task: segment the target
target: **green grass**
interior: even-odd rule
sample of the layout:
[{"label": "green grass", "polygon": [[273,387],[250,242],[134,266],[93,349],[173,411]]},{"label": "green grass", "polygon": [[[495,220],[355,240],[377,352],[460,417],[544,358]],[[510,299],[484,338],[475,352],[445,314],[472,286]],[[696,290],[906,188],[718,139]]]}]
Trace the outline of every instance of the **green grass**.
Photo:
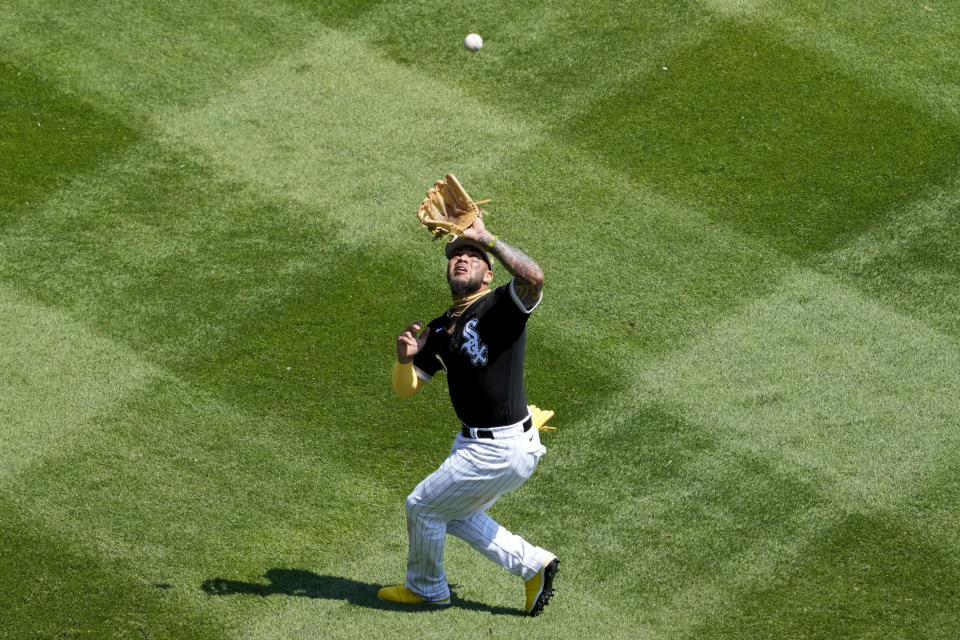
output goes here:
[{"label": "green grass", "polygon": [[73,100],[59,92],[56,88],[30,74],[0,60],[0,88],[5,98],[0,106],[0,206],[3,212],[0,224],[6,225],[14,212],[30,206],[31,199],[44,198],[46,193],[73,174],[93,169],[104,159],[134,143],[139,136],[136,132],[125,127],[113,117],[86,103]]},{"label": "green grass", "polygon": [[[372,2],[69,3],[13,0],[0,7],[0,518],[0,638],[580,637],[585,638],[954,638],[960,633],[958,442],[960,132],[957,8],[950,5],[705,0],[659,4]],[[527,379],[531,401],[558,412],[539,471],[492,509],[501,523],[562,557],[557,597],[540,619],[521,616],[522,585],[455,539],[446,552],[455,606],[439,611],[406,610],[377,601],[377,587],[402,580],[406,547],[402,499],[445,456],[456,424],[442,376],[416,397],[401,402],[388,390],[395,335],[408,321],[429,319],[446,305],[442,255],[412,216],[427,186],[452,170],[477,197],[491,197],[489,227],[536,258],[548,274],[545,298],[530,324]],[[485,49],[471,55],[460,42],[472,30],[485,36]]]},{"label": "green grass", "polygon": [[599,102],[579,118],[572,135],[616,167],[629,165],[634,175],[698,208],[747,234],[760,234],[786,253],[805,255],[845,244],[849,237],[870,227],[876,217],[927,184],[935,183],[954,170],[960,145],[960,133],[953,124],[924,116],[916,107],[888,97],[848,76],[845,71],[826,65],[815,53],[783,45],[772,33],[736,24],[716,30],[713,36],[690,50],[677,52],[661,72],[644,76]]}]

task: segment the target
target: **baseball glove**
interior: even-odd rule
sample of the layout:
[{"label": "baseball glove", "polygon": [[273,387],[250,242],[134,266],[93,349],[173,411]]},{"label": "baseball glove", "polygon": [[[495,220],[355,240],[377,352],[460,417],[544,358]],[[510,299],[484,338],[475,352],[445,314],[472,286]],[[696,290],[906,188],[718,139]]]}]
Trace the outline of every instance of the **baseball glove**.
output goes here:
[{"label": "baseball glove", "polygon": [[433,235],[435,240],[448,235],[451,241],[462,234],[464,230],[471,226],[477,217],[481,217],[485,212],[477,206],[491,200],[473,201],[453,174],[446,174],[445,179],[436,181],[433,187],[427,191],[427,196],[418,208],[417,214],[422,226],[426,227]]},{"label": "baseball glove", "polygon": [[552,431],[557,428],[544,424],[556,414],[551,410],[542,410],[534,405],[528,405],[534,426],[540,431]]}]

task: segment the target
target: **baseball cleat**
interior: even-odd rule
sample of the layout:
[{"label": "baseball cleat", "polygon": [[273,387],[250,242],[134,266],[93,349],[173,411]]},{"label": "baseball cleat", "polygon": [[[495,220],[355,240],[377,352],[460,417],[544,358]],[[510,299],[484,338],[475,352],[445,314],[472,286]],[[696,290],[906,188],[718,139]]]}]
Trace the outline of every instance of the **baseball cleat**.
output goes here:
[{"label": "baseball cleat", "polygon": [[438,606],[442,606],[449,605],[451,601],[449,595],[446,599],[435,601],[431,601],[425,600],[413,592],[403,584],[381,588],[378,592],[378,597],[383,600],[396,603],[413,605],[416,604],[426,604]]},{"label": "baseball cleat", "polygon": [[526,600],[525,610],[531,616],[536,616],[540,614],[548,603],[554,592],[553,587],[553,579],[557,572],[559,561],[555,556],[551,556],[544,564],[539,572],[530,579],[525,582]]}]

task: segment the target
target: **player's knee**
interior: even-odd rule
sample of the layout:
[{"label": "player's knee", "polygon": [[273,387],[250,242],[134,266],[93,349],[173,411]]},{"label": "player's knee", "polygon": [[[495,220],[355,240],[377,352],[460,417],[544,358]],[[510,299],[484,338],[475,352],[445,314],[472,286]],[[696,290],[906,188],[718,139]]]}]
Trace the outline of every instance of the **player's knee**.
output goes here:
[{"label": "player's knee", "polygon": [[406,513],[408,520],[413,518],[413,516],[419,503],[419,502],[413,493],[406,497],[405,505]]}]

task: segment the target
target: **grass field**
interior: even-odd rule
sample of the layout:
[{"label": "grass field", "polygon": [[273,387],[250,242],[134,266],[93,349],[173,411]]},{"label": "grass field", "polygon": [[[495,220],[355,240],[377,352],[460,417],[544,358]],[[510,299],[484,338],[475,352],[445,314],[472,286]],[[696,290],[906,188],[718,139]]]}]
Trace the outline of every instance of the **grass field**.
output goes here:
[{"label": "grass field", "polygon": [[[185,2],[4,0],[0,13],[0,638],[671,638],[960,638],[960,46],[960,3],[893,0],[678,0],[673,2],[225,1]],[[506,526],[561,556],[556,598],[539,619],[522,617],[523,585],[455,539],[446,551],[455,607],[405,611],[376,600],[377,587],[402,581],[406,548],[402,499],[446,455],[456,424],[442,376],[416,397],[402,402],[388,388],[396,334],[410,321],[436,316],[448,303],[442,254],[413,216],[427,186],[450,170],[478,197],[492,197],[488,227],[538,260],[547,274],[545,297],[529,326],[527,381],[530,400],[557,413],[540,468],[523,489],[502,499],[491,511]],[[473,30],[486,39],[479,54],[463,50],[462,37]]]}]

